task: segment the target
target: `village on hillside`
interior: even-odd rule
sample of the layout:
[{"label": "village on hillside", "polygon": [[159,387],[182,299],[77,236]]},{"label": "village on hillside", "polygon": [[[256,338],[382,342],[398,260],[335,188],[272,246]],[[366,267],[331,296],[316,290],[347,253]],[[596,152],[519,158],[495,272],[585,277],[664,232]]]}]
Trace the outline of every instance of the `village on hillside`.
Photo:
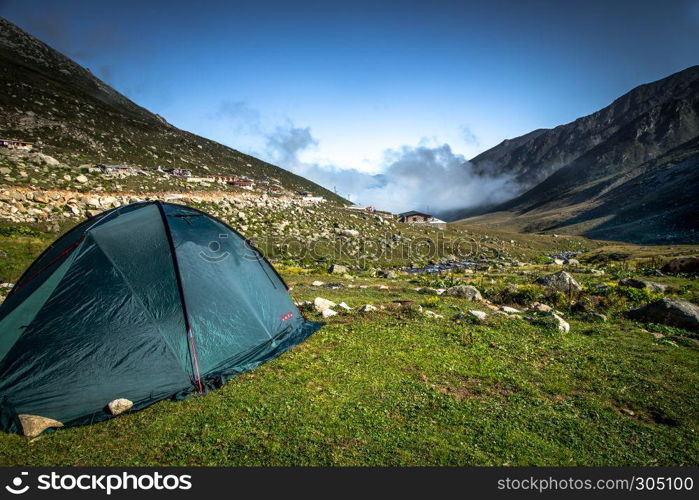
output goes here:
[{"label": "village on hillside", "polygon": [[[266,176],[258,180],[245,175],[221,176],[208,176],[194,175],[190,169],[157,167],[154,171],[134,166],[121,164],[105,164],[81,165],[76,168],[67,167],[54,158],[37,150],[31,142],[13,139],[0,139],[0,160],[5,160],[0,168],[0,175],[7,183],[18,183],[18,189],[5,189],[0,192],[0,217],[13,222],[52,222],[58,219],[97,215],[101,211],[143,199],[161,198],[167,200],[199,201],[203,199],[229,201],[238,198],[242,200],[257,196],[257,200],[274,204],[276,200],[295,203],[304,206],[326,203],[326,199],[309,191],[289,192],[278,179]],[[446,222],[424,212],[413,211],[397,214],[378,210],[371,206],[347,205],[346,210],[371,213],[394,219],[400,223],[442,229],[446,229]],[[120,181],[152,183],[155,178],[163,188],[150,193],[142,188],[129,194]],[[33,190],[33,172],[44,178],[56,178],[56,185],[52,194],[51,189]]]}]

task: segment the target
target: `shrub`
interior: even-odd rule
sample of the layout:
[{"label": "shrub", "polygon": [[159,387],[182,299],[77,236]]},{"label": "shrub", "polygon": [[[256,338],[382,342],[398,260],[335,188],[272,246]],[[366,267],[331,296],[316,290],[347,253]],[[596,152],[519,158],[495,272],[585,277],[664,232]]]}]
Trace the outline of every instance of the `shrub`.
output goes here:
[{"label": "shrub", "polygon": [[533,302],[540,301],[544,298],[546,293],[544,288],[535,284],[525,284],[523,285],[511,285],[497,291],[493,291],[489,294],[498,301],[505,303],[512,303],[527,306]]},{"label": "shrub", "polygon": [[538,255],[533,258],[533,263],[538,264],[549,264],[553,262],[553,259],[545,255]]},{"label": "shrub", "polygon": [[440,297],[436,296],[432,296],[423,301],[422,306],[430,308],[434,307],[440,303],[441,301]]},{"label": "shrub", "polygon": [[21,236],[26,236],[35,237],[40,235],[40,233],[30,227],[24,226],[5,226],[0,228],[0,236],[12,237]]},{"label": "shrub", "polygon": [[422,274],[416,276],[412,281],[422,286],[436,288],[449,288],[463,283],[450,273],[445,275]]},{"label": "shrub", "polygon": [[662,294],[654,293],[649,290],[650,289],[644,288],[640,289],[631,287],[620,286],[616,289],[619,294],[627,298],[632,304],[638,305],[648,303],[662,298]]}]

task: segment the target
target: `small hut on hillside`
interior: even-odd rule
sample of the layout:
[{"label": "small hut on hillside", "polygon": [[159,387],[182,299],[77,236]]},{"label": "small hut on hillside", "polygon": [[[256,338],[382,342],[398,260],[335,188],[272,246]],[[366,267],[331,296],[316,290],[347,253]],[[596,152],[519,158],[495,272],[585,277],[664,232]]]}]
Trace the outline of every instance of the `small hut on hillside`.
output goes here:
[{"label": "small hut on hillside", "polygon": [[446,222],[433,216],[433,215],[417,211],[410,211],[399,214],[399,222],[411,224],[417,224],[426,225],[430,227],[435,227],[441,229],[446,229]]}]

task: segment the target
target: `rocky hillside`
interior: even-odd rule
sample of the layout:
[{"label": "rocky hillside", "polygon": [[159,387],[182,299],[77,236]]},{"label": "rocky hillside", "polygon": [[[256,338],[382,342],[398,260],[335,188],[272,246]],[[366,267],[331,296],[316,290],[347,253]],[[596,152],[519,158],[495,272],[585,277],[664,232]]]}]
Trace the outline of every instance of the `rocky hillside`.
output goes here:
[{"label": "rocky hillside", "polygon": [[[274,178],[288,191],[310,191],[339,202],[344,201],[333,193],[303,178],[253,157],[172,126],[161,117],[137,105],[97,78],[89,71],[4,19],[0,19],[0,136],[35,142],[36,149],[56,159],[64,166],[75,167],[100,163],[129,165],[149,171],[172,168],[191,170],[194,175],[239,175],[258,180]],[[4,179],[4,183],[13,183],[12,179]],[[13,165],[2,164],[7,169]]]},{"label": "rocky hillside", "polygon": [[520,138],[508,141],[474,158],[473,162],[481,175],[514,175],[523,187],[533,187],[520,196],[467,221],[526,231],[555,231],[640,242],[696,241],[698,202],[694,193],[699,174],[697,170],[697,139],[699,135],[699,66],[695,66],[659,81],[638,87],[599,112],[551,130],[538,130]]},{"label": "rocky hillside", "polygon": [[[517,138],[507,140],[470,160],[478,174],[496,177],[508,174],[515,176],[523,191],[534,186],[556,171],[608,141],[613,145],[619,132],[630,128],[636,130],[640,140],[633,144],[626,144],[628,151],[618,151],[618,160],[628,164],[639,164],[686,141],[699,135],[699,124],[696,119],[696,104],[699,94],[699,66],[694,66],[661,80],[637,87],[599,111],[566,124],[550,129],[539,129]],[[667,123],[672,123],[672,130],[662,129]]]}]

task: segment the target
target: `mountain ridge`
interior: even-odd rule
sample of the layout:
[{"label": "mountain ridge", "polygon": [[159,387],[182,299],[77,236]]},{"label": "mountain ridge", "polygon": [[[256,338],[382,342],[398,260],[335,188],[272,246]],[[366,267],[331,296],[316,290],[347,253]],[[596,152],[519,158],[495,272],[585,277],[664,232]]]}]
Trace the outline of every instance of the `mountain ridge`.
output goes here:
[{"label": "mountain ridge", "polygon": [[332,192],[304,178],[254,157],[171,125],[162,117],[138,105],[102,81],[88,70],[0,16],[0,86],[4,91],[0,93],[0,135],[32,141],[44,152],[68,164],[122,163],[150,170],[160,168],[181,168],[191,170],[195,175],[246,176],[254,179],[275,178],[289,191],[312,191],[340,203],[347,202]]},{"label": "mountain ridge", "polygon": [[[487,151],[474,158],[476,171],[481,175],[512,175],[528,187],[527,175],[533,175],[537,182],[512,199],[478,213],[460,211],[467,223],[488,224],[523,231],[561,231],[597,237],[611,238],[618,235],[609,222],[617,215],[609,193],[624,193],[624,199],[616,200],[619,207],[629,207],[629,199],[636,199],[641,206],[649,195],[640,185],[630,184],[624,189],[620,189],[623,184],[637,178],[664,180],[674,186],[677,193],[660,185],[656,191],[665,193],[666,198],[653,197],[654,211],[638,210],[656,221],[649,226],[633,225],[628,212],[624,217],[624,237],[630,241],[643,242],[674,241],[696,241],[696,225],[691,214],[698,209],[693,198],[685,196],[684,186],[672,184],[672,178],[655,176],[657,172],[673,168],[680,164],[685,168],[696,155],[695,139],[699,136],[699,66],[693,66],[658,81],[637,87],[598,112],[549,130],[538,130]],[[665,210],[675,199],[678,192],[688,205],[682,211]],[[687,182],[697,182],[697,175],[681,169],[682,175],[688,175]],[[595,229],[593,219],[605,217],[604,227]],[[537,180],[543,172],[546,178]],[[562,166],[556,163],[564,159]],[[602,212],[598,205],[606,207]]]}]

